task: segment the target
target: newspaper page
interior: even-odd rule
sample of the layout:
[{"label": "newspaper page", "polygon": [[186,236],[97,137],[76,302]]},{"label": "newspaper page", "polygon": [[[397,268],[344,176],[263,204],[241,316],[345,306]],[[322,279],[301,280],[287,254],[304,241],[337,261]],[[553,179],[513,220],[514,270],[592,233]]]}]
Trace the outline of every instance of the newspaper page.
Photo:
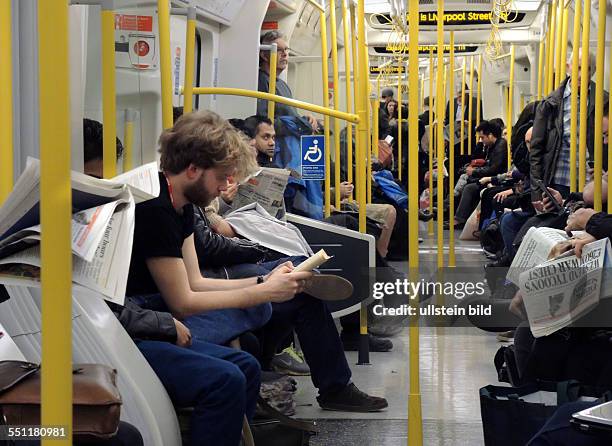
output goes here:
[{"label": "newspaper page", "polygon": [[590,243],[585,246],[581,258],[573,255],[550,260],[520,273],[519,278],[519,284],[532,332],[535,338],[550,334],[569,325],[595,307],[599,301],[602,288],[603,269],[606,263],[610,263],[610,243],[608,238]]},{"label": "newspaper page", "polygon": [[[127,284],[133,239],[135,206],[134,201],[130,196],[129,202],[118,205],[101,234],[102,238],[95,251],[93,259],[89,262],[73,254],[73,282],[84,287],[101,293],[105,299],[118,304],[123,304]],[[11,285],[23,285],[27,286],[40,285],[40,245],[36,245],[0,260],[0,283]]]},{"label": "newspaper page", "polygon": [[546,227],[541,227],[537,228],[533,227],[528,230],[524,237],[509,269],[506,279],[518,286],[520,273],[528,269],[545,262],[548,258],[552,249],[557,243],[568,240],[568,236],[564,231]]},{"label": "newspaper page", "polygon": [[290,171],[285,169],[271,168],[262,168],[255,173],[240,184],[236,195],[232,203],[232,209],[236,210],[254,202],[259,203],[271,216],[278,216],[279,211],[284,208],[284,192],[287,184]]}]

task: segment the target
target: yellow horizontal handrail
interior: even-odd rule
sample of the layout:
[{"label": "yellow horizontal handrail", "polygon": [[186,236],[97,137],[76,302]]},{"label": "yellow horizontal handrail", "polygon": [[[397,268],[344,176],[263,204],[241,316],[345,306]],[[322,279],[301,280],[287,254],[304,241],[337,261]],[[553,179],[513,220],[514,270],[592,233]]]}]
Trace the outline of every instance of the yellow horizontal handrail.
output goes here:
[{"label": "yellow horizontal handrail", "polygon": [[280,103],[315,113],[318,113],[354,123],[358,123],[359,119],[358,115],[344,112],[289,98],[264,92],[245,89],[220,87],[199,87],[193,89],[193,95],[215,94],[220,95],[231,95],[256,98]]},{"label": "yellow horizontal handrail", "polygon": [[309,3],[318,9],[319,9],[320,12],[325,12],[325,11],[324,7],[315,0],[307,0],[308,4]]}]

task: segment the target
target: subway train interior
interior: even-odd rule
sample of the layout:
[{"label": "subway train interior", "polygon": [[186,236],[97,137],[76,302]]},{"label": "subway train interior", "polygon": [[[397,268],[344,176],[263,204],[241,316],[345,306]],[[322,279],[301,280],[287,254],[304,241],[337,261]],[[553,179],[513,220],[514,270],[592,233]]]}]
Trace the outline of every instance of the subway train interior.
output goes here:
[{"label": "subway train interior", "polygon": [[612,445],[612,307],[607,310],[612,266],[608,129],[612,80],[612,1],[603,0],[0,0],[0,445],[87,444],[167,446],[418,446]]}]

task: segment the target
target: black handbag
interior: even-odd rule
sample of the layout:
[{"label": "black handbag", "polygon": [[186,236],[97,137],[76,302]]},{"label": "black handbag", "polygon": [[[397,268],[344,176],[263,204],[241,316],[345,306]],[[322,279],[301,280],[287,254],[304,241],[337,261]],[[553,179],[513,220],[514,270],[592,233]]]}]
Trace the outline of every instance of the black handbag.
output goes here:
[{"label": "black handbag", "polygon": [[254,440],[256,446],[308,446],[310,438],[317,433],[318,430],[315,422],[296,420],[286,416],[272,407],[259,396],[257,410],[260,418],[253,421],[250,425]]}]

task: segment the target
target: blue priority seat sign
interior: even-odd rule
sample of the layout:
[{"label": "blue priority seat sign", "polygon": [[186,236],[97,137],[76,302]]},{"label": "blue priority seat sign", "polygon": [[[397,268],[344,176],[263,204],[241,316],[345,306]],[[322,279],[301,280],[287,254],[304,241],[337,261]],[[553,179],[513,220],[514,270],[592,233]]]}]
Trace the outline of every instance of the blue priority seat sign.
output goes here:
[{"label": "blue priority seat sign", "polygon": [[313,136],[301,136],[301,149],[302,179],[305,180],[325,180],[325,140],[323,135],[315,135]]}]

